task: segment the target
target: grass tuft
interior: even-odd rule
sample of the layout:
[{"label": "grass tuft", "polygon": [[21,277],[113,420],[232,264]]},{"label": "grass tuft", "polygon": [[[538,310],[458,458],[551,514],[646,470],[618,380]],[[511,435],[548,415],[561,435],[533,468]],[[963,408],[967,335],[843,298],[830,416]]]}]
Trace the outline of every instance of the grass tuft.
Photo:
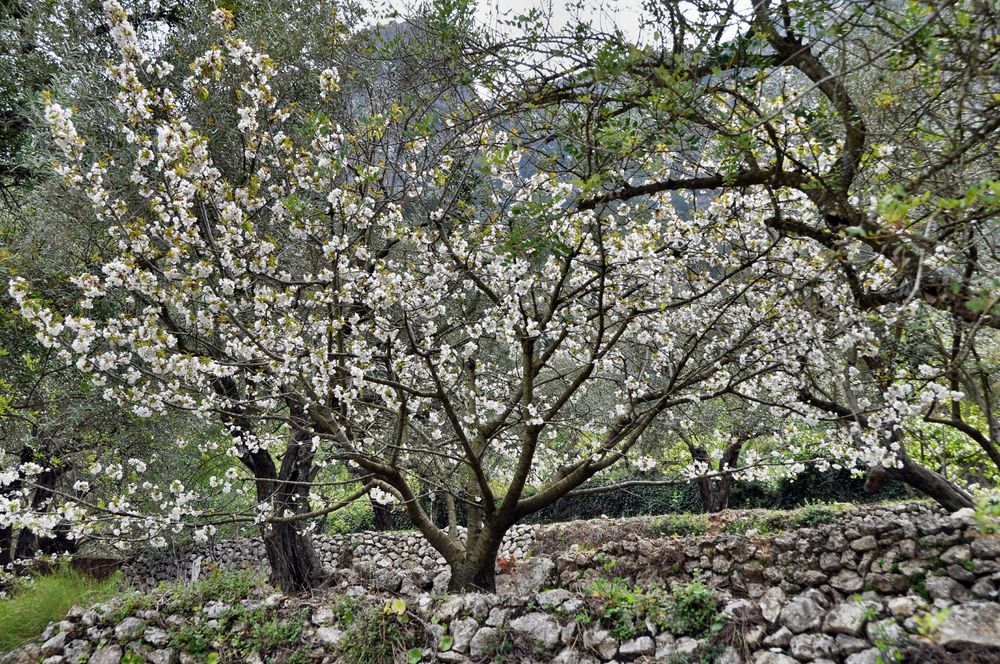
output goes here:
[{"label": "grass tuft", "polygon": [[106,580],[99,581],[90,576],[64,566],[54,573],[38,576],[17,591],[8,599],[0,600],[0,654],[10,651],[41,634],[48,623],[62,618],[73,605],[88,606],[105,600],[119,592],[121,578],[117,574]]}]

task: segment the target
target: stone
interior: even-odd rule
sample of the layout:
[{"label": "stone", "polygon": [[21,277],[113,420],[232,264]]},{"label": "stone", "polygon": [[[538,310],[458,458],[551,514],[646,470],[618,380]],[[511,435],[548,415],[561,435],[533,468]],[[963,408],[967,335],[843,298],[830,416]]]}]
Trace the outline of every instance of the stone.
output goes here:
[{"label": "stone", "polygon": [[311,618],[311,622],[317,626],[327,625],[335,621],[335,617],[331,608],[327,607],[320,607],[313,611]]},{"label": "stone", "polygon": [[669,632],[665,632],[655,637],[655,645],[656,649],[654,657],[656,661],[668,661],[672,659],[676,651],[675,646],[675,639]]},{"label": "stone", "polygon": [[971,559],[971,553],[969,545],[957,545],[950,548],[940,555],[940,560],[946,564],[960,564]]},{"label": "stone", "polygon": [[865,602],[847,601],[836,606],[826,615],[823,625],[824,632],[838,634],[846,634],[852,636],[856,636],[861,633],[868,616],[875,607],[871,604]]},{"label": "stone", "polygon": [[863,587],[863,581],[860,575],[853,571],[848,569],[843,569],[831,578],[829,582],[832,587],[844,593],[850,594],[860,591]]},{"label": "stone", "polygon": [[973,556],[977,558],[987,558],[991,559],[1000,558],[1000,535],[993,535],[991,536],[979,536],[972,541],[970,547],[970,551]]},{"label": "stone", "polygon": [[940,599],[960,601],[968,597],[969,593],[962,584],[949,577],[932,575],[925,578],[924,584],[931,597],[935,599]]},{"label": "stone", "polygon": [[148,653],[146,656],[147,661],[153,664],[173,664],[176,658],[173,651],[169,649],[158,649]]},{"label": "stone", "polygon": [[41,654],[45,656],[62,655],[67,639],[67,632],[59,632],[59,633],[45,641],[41,646]]},{"label": "stone", "polygon": [[676,654],[683,657],[692,656],[701,647],[701,643],[696,639],[689,637],[681,637],[675,641],[675,650]]},{"label": "stone", "polygon": [[777,622],[786,599],[785,593],[779,588],[776,587],[767,589],[759,601],[759,605],[763,616],[768,622],[772,623]]},{"label": "stone", "polygon": [[512,620],[509,624],[511,629],[525,634],[532,639],[543,643],[546,648],[551,648],[559,642],[561,626],[549,615],[541,612],[533,612]]},{"label": "stone", "polygon": [[916,613],[917,605],[913,598],[908,597],[895,597],[888,600],[887,606],[890,613],[895,617],[904,619],[912,616]]},{"label": "stone", "polygon": [[825,657],[833,658],[839,655],[839,649],[833,637],[822,634],[799,634],[792,638],[789,647],[792,655],[798,659],[807,660],[813,660]]},{"label": "stone", "polygon": [[793,636],[792,632],[786,627],[781,627],[780,629],[763,639],[763,644],[767,647],[780,647],[787,646],[790,642]]},{"label": "stone", "polygon": [[109,645],[98,649],[88,661],[88,664],[120,664],[123,653],[122,649],[117,645]]},{"label": "stone", "polygon": [[229,607],[224,603],[220,601],[213,601],[206,605],[203,610],[205,617],[209,620],[217,620],[223,616],[228,611]]},{"label": "stone", "polygon": [[527,597],[536,593],[546,586],[550,585],[555,571],[555,564],[552,559],[545,557],[537,557],[516,564],[510,574],[501,574],[497,576],[496,581],[497,594],[502,597]]},{"label": "stone", "polygon": [[879,648],[870,648],[851,655],[844,660],[845,664],[880,664],[885,661]]},{"label": "stone", "polygon": [[66,664],[65,656],[59,655],[55,655],[44,658],[41,662],[41,664]]},{"label": "stone", "polygon": [[507,618],[509,610],[498,607],[494,607],[490,611],[485,623],[487,626],[494,627],[499,627],[503,625]]},{"label": "stone", "polygon": [[656,649],[653,639],[648,636],[641,636],[622,643],[619,649],[619,655],[623,658],[627,659],[654,654]]},{"label": "stone", "polygon": [[460,613],[465,609],[465,600],[463,595],[452,595],[434,612],[443,621],[449,623],[456,619]]},{"label": "stone", "polygon": [[873,642],[878,642],[891,645],[899,643],[905,638],[905,634],[900,626],[896,623],[894,619],[889,618],[866,624],[865,633],[869,641]]},{"label": "stone", "polygon": [[451,632],[454,640],[453,649],[459,652],[467,652],[472,638],[480,627],[475,618],[469,617],[452,623],[451,628]]},{"label": "stone", "polygon": [[794,633],[800,633],[818,627],[825,612],[822,607],[810,598],[799,596],[783,607],[780,614],[780,623]]},{"label": "stone", "polygon": [[789,656],[779,652],[760,651],[755,654],[753,662],[755,664],[799,664],[797,660]]},{"label": "stone", "polygon": [[83,639],[77,639],[72,641],[64,648],[63,655],[70,664],[77,664],[80,660],[89,656],[91,651],[91,646],[89,642]]},{"label": "stone", "polygon": [[592,656],[588,654],[580,652],[574,648],[568,647],[563,650],[552,660],[553,664],[600,664],[598,660]]},{"label": "stone", "polygon": [[315,635],[316,639],[326,646],[337,646],[343,637],[343,630],[329,626],[324,626],[317,629]]},{"label": "stone", "polygon": [[1000,648],[1000,603],[974,601],[952,607],[935,633],[937,642],[949,649],[966,649],[978,647],[989,647]]},{"label": "stone", "polygon": [[877,546],[877,542],[874,536],[870,535],[866,535],[851,542],[850,548],[855,551],[862,552],[874,550]]},{"label": "stone", "polygon": [[866,640],[862,638],[853,637],[846,635],[838,634],[835,639],[837,645],[841,652],[845,656],[856,653],[869,648],[871,644]]},{"label": "stone", "polygon": [[498,630],[492,627],[480,627],[472,637],[469,642],[469,653],[472,658],[488,658],[493,656],[496,651]]},{"label": "stone", "polygon": [[143,636],[143,640],[156,647],[160,647],[166,645],[169,640],[169,635],[165,630],[152,626],[145,628]]},{"label": "stone", "polygon": [[119,641],[129,641],[134,639],[144,632],[145,628],[145,622],[135,617],[128,617],[123,620],[115,627],[114,632],[115,638]]},{"label": "stone", "polygon": [[603,629],[589,629],[583,633],[583,641],[585,648],[594,651],[600,656],[602,660],[610,660],[615,656],[618,650],[618,644],[608,631]]},{"label": "stone", "polygon": [[554,608],[561,605],[572,597],[572,593],[567,590],[561,588],[544,591],[539,593],[535,596],[537,604],[542,607],[546,608],[550,607]]}]

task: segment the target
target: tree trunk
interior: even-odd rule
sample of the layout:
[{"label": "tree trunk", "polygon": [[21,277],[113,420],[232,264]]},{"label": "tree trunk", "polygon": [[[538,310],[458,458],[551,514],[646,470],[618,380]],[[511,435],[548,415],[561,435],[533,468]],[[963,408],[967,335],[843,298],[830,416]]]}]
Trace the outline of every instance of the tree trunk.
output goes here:
[{"label": "tree trunk", "polygon": [[507,527],[488,520],[482,525],[479,535],[475,540],[467,539],[465,556],[457,561],[449,561],[451,573],[448,589],[451,593],[468,592],[496,593],[496,561],[500,546]]},{"label": "tree trunk", "polygon": [[941,475],[913,461],[907,456],[902,456],[903,468],[887,468],[886,473],[889,478],[904,482],[925,494],[950,511],[954,511],[967,507],[973,507],[973,502],[971,496],[950,482]]},{"label": "tree trunk", "polygon": [[376,502],[369,493],[369,498],[373,513],[375,530],[380,531],[386,531],[391,530],[393,525],[392,512],[392,507],[389,505],[384,505]]},{"label": "tree trunk", "polygon": [[310,538],[298,530],[296,523],[275,523],[265,526],[262,533],[266,554],[271,570],[271,581],[286,593],[300,592],[317,586],[323,581],[324,575]]}]

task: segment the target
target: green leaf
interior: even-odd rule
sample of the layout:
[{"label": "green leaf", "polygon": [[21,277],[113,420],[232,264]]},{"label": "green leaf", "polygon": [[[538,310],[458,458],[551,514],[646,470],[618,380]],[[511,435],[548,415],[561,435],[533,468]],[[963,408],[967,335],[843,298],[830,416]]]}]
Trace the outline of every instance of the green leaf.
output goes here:
[{"label": "green leaf", "polygon": [[454,643],[454,639],[451,635],[447,635],[442,636],[439,643],[439,651],[448,651],[453,647]]},{"label": "green leaf", "polygon": [[218,664],[220,659],[220,655],[216,652],[211,652],[213,653],[208,654],[206,658],[206,664]]},{"label": "green leaf", "polygon": [[407,651],[407,664],[416,664],[421,661],[422,657],[422,649],[414,647]]}]

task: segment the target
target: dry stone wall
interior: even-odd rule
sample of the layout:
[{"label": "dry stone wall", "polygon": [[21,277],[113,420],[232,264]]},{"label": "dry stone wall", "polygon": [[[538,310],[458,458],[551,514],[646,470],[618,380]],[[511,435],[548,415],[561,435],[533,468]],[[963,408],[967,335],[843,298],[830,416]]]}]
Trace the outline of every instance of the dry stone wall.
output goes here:
[{"label": "dry stone wall", "polygon": [[[184,651],[170,634],[183,629],[218,630],[221,639],[239,625],[228,617],[234,609],[264,606],[283,615],[309,615],[296,648],[310,660],[330,664],[356,664],[350,653],[363,632],[338,617],[337,607],[351,602],[356,616],[368,605],[383,620],[394,598],[405,597],[413,637],[406,645],[419,649],[420,662],[588,664],[634,662],[753,664],[872,664],[894,662],[1000,662],[1000,536],[981,534],[969,513],[947,514],[923,502],[893,506],[856,508],[839,514],[829,523],[772,535],[713,535],[693,538],[649,537],[648,531],[622,532],[599,546],[587,546],[587,529],[615,528],[620,523],[600,521],[515,531],[505,551],[523,551],[509,571],[498,575],[497,594],[443,595],[448,573],[412,534],[364,534],[320,541],[333,577],[329,590],[306,597],[273,596],[241,600],[240,606],[211,601],[182,613],[165,611],[163,602],[123,617],[120,606],[73,610],[65,620],[50,625],[42,640],[0,659],[0,664],[89,662],[111,664],[140,660],[166,664],[195,664],[199,657]],[[691,633],[628,604],[627,628],[604,604],[610,579],[620,587],[665,588],[663,597],[677,598],[676,588],[696,578],[711,588],[717,628]],[[249,655],[250,664],[273,660]],[[552,542],[565,542],[565,549],[553,551]],[[531,556],[532,548],[548,552]]]}]

